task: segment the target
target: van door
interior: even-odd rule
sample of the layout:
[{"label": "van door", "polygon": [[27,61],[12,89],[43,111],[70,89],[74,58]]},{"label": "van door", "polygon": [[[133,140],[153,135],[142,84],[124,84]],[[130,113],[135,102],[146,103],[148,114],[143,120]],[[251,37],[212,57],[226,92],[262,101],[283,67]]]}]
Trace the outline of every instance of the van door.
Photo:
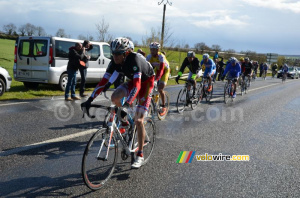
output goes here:
[{"label": "van door", "polygon": [[33,45],[32,49],[33,49],[32,55],[33,53],[32,63],[31,61],[32,78],[38,81],[48,82],[49,62],[49,51],[50,39],[34,39],[32,45]]},{"label": "van door", "polygon": [[[89,51],[88,50],[88,55],[92,57],[90,58],[89,62],[89,66],[87,70],[87,76],[86,81],[90,83],[96,83],[100,81],[104,74],[110,61],[110,47],[109,45],[95,44],[91,44],[93,45],[93,49]],[[105,52],[104,50],[105,48]]]},{"label": "van door", "polygon": [[31,79],[31,56],[30,52],[31,42],[29,39],[20,39],[18,44],[17,61],[16,73],[16,77],[20,79]]},{"label": "van door", "polygon": [[18,80],[22,81],[35,82],[44,82],[44,83],[48,82],[49,59],[49,52],[50,38],[42,38],[34,39],[31,37],[28,38],[19,40],[18,48],[17,65],[17,71],[16,75]]}]

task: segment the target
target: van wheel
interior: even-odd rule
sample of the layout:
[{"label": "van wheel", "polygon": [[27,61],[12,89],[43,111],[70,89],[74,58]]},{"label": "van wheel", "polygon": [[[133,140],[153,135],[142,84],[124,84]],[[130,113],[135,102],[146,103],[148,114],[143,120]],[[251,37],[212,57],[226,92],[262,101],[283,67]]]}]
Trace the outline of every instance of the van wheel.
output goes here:
[{"label": "van wheel", "polygon": [[63,75],[62,73],[59,83],[59,88],[63,91],[65,91],[67,85],[68,79],[68,74],[64,73]]},{"label": "van wheel", "polygon": [[37,89],[39,84],[34,82],[23,82],[24,86],[28,89],[31,89],[36,90]]},{"label": "van wheel", "polygon": [[1,97],[4,93],[6,89],[6,86],[3,80],[1,78],[0,80],[0,95]]}]

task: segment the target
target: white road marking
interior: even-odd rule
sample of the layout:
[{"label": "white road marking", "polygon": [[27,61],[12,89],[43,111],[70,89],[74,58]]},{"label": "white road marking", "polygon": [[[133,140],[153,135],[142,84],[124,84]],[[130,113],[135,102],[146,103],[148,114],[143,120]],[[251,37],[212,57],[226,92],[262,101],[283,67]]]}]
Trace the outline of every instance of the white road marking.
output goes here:
[{"label": "white road marking", "polygon": [[16,103],[10,103],[4,104],[0,104],[0,106],[5,106],[14,105],[25,104],[30,102],[18,102]]},{"label": "white road marking", "polygon": [[96,132],[98,130],[96,129],[91,129],[86,131],[85,131],[74,134],[68,135],[61,137],[48,140],[32,144],[27,145],[25,146],[19,147],[9,150],[0,152],[0,156],[6,156],[14,154],[31,149],[39,147],[44,146],[51,143],[56,143],[83,136],[91,134]]}]

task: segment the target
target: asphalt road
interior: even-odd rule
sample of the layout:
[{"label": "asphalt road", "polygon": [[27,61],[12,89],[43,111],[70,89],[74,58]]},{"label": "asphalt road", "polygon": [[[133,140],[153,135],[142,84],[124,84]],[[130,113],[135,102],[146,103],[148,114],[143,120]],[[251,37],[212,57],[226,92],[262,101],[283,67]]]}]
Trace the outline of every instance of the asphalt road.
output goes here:
[{"label": "asphalt road", "polygon": [[[201,103],[197,109],[193,111],[189,108],[181,115],[176,112],[176,101],[177,95],[182,85],[168,87],[167,89],[171,96],[171,110],[166,120],[156,122],[158,131],[156,146],[151,159],[147,164],[138,170],[130,170],[130,160],[124,161],[119,159],[116,171],[106,187],[96,192],[90,191],[83,183],[80,172],[82,156],[86,143],[96,128],[100,126],[105,112],[101,111],[97,119],[91,120],[82,117],[80,106],[81,101],[67,103],[59,97],[36,100],[0,102],[1,127],[0,132],[0,197],[155,197],[300,197],[300,170],[299,165],[300,159],[299,152],[300,124],[299,120],[300,112],[300,80],[289,80],[283,85],[279,79],[268,79],[264,81],[259,79],[251,85],[251,91],[243,96],[238,95],[232,103],[224,104],[222,96],[224,82],[216,82],[214,89],[214,97],[211,104]],[[191,163],[176,163],[181,151],[195,151],[196,155],[238,155],[249,155],[250,161],[197,161],[195,155]],[[99,96],[99,103],[109,104]]]}]

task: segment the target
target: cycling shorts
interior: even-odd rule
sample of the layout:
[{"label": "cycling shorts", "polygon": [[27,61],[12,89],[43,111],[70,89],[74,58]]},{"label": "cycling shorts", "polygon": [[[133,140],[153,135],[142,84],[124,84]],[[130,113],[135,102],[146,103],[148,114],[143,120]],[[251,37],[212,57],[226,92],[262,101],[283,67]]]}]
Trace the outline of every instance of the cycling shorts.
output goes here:
[{"label": "cycling shorts", "polygon": [[[138,102],[137,110],[141,113],[143,113],[143,114],[148,111],[149,106],[151,102],[153,87],[154,89],[154,76],[153,76],[151,77],[150,77],[145,81],[141,83],[141,88],[137,96]],[[118,87],[117,89],[121,89],[125,91],[126,93],[126,97],[130,96],[129,95],[129,94],[133,88],[133,81],[131,80],[128,82],[126,82]]]},{"label": "cycling shorts", "polygon": [[207,71],[205,71],[203,76],[206,77],[209,75],[210,76],[214,75],[216,71],[217,70],[213,70],[211,71],[210,72],[206,70]]},{"label": "cycling shorts", "polygon": [[[160,80],[159,79],[159,84],[162,83],[165,85],[167,85],[167,83],[170,73],[170,68],[164,68],[164,71],[162,76]],[[157,70],[157,69],[155,68],[154,70],[156,74]]]}]

